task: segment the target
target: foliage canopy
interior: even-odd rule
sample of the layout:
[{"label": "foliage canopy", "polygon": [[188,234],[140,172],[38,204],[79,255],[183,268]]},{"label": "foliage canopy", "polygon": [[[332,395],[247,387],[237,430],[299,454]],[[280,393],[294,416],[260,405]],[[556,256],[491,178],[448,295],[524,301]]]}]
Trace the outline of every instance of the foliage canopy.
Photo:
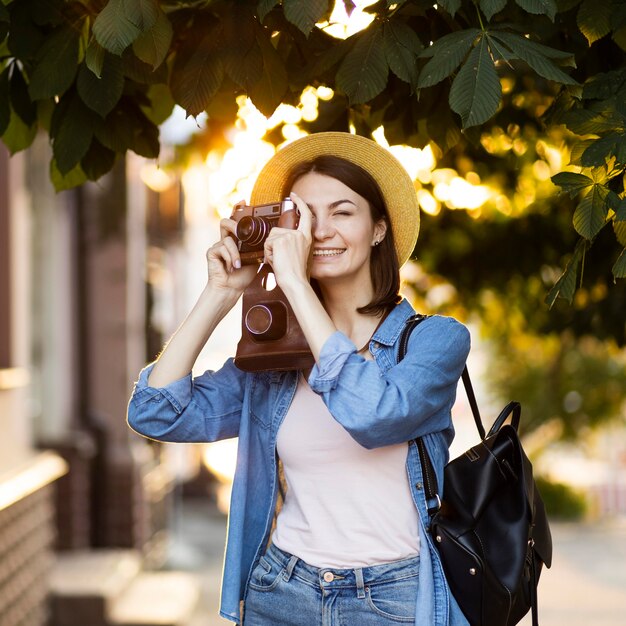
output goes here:
[{"label": "foliage canopy", "polygon": [[[569,211],[578,239],[564,271],[547,297],[551,307],[559,295],[572,302],[587,251],[602,231],[612,230],[613,238],[603,238],[603,255],[611,260],[613,278],[626,277],[626,196],[623,183],[626,170],[626,0],[438,0],[380,0],[366,9],[373,18],[369,26],[341,41],[325,30],[334,2],[325,0],[0,0],[0,137],[12,153],[28,148],[39,127],[48,132],[53,152],[49,175],[59,191],[103,176],[128,149],[151,159],[160,155],[159,126],[178,103],[191,117],[207,111],[209,128],[216,132],[236,119],[235,97],[246,93],[261,112],[269,116],[282,103],[295,103],[306,86],[329,86],[336,93],[309,130],[349,130],[366,135],[383,125],[388,142],[422,147],[430,143],[438,147],[444,162],[462,151],[493,168],[510,171],[508,184],[514,188],[517,162],[487,154],[481,146],[481,136],[496,129],[533,128],[537,134],[557,129],[571,145],[571,163],[551,180],[564,191],[559,201]],[[352,0],[342,0],[348,13],[355,8]]]}]

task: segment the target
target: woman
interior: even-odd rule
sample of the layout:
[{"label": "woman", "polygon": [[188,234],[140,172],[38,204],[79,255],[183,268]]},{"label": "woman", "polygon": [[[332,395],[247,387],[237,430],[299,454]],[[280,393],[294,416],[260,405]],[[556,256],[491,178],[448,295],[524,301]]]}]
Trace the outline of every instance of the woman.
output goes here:
[{"label": "woman", "polygon": [[[243,373],[229,359],[220,370],[191,379],[191,368],[205,342],[254,277],[257,267],[241,266],[232,220],[221,221],[221,240],[208,250],[208,284],[188,317],[155,362],[142,371],[129,405],[128,422],[135,431],[161,441],[210,441],[239,436],[239,450],[230,511],[220,613],[226,619],[249,626],[283,624],[297,626],[383,626],[400,623],[439,626],[467,624],[450,593],[437,554],[427,532],[428,518],[418,451],[413,439],[423,436],[440,483],[453,434],[450,412],[470,345],[467,329],[449,317],[431,316],[413,331],[405,358],[397,364],[398,340],[406,320],[415,312],[399,295],[399,267],[412,254],[419,227],[419,211],[412,181],[394,156],[371,140],[344,133],[321,133],[300,139],[279,151],[261,172],[253,190],[252,204],[271,202],[289,195],[301,213],[297,230],[273,228],[265,243],[265,258],[292,307],[316,361],[310,371]],[[282,475],[286,484],[283,508],[278,506]]]}]

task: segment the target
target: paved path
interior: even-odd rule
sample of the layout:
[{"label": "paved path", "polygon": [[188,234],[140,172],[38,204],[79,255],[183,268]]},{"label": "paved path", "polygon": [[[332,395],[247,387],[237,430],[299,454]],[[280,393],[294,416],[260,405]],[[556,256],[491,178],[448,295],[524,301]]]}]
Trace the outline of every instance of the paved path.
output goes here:
[{"label": "paved path", "polygon": [[[540,626],[626,626],[626,520],[614,520],[595,525],[585,524],[552,523],[554,546],[554,560],[551,570],[544,569],[539,587]],[[175,519],[170,566],[197,572],[203,588],[202,603],[191,626],[227,626],[231,623],[217,617],[217,611],[222,557],[226,526],[224,517],[204,500],[184,502]],[[520,622],[520,626],[532,626],[529,614]]]},{"label": "paved path", "polygon": [[[593,524],[552,524],[554,551],[552,568],[542,573],[539,589],[540,626],[626,626],[626,520]],[[531,626],[531,619],[529,615],[520,623],[524,626]]]}]

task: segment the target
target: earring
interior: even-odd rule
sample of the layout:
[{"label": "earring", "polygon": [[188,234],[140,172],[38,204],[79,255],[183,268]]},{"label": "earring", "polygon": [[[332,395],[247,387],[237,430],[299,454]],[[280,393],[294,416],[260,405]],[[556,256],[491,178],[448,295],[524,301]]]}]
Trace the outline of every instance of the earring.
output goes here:
[{"label": "earring", "polygon": [[381,243],[379,242],[381,241],[377,240],[374,242],[374,246],[377,246]]}]

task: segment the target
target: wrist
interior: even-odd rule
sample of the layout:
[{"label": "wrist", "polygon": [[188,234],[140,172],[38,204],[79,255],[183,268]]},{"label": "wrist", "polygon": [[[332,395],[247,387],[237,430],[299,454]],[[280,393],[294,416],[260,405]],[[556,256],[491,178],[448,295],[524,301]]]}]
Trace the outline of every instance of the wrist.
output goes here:
[{"label": "wrist", "polygon": [[225,287],[216,287],[209,282],[203,290],[199,298],[200,304],[215,310],[224,310],[224,313],[228,312],[234,305],[240,297],[242,292],[236,289]]}]

